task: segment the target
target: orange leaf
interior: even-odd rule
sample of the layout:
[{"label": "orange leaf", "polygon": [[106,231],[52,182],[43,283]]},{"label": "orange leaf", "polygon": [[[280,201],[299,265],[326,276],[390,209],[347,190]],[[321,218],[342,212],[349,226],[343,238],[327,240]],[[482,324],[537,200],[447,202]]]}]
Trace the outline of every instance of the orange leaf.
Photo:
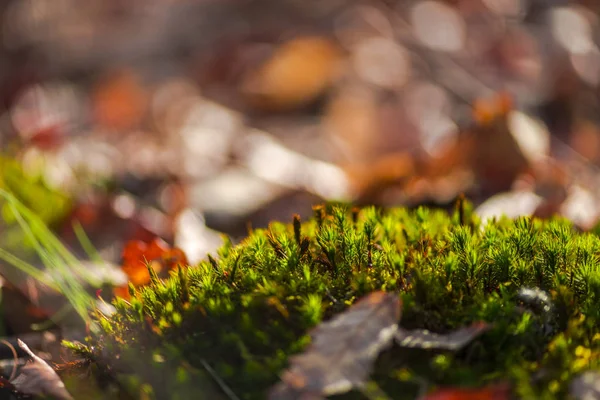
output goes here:
[{"label": "orange leaf", "polygon": [[[182,250],[178,248],[172,248],[163,240],[159,238],[154,238],[149,244],[138,240],[129,241],[125,246],[122,255],[123,264],[121,268],[128,277],[130,282],[137,286],[141,286],[149,284],[151,280],[147,265],[149,264],[158,274],[166,272],[174,268],[178,265],[188,265],[187,258]],[[114,295],[125,298],[129,298],[127,286],[114,289]]]},{"label": "orange leaf", "polygon": [[120,287],[116,287],[113,289],[113,293],[115,297],[119,297],[125,299],[125,300],[129,300],[131,296],[130,297],[129,291],[127,286],[122,286]]},{"label": "orange leaf", "polygon": [[147,100],[147,96],[136,75],[129,71],[120,71],[115,74],[106,77],[100,81],[93,94],[94,115],[97,121],[105,127],[124,130],[132,128],[139,124],[146,109]]},{"label": "orange leaf", "polygon": [[160,238],[155,238],[149,245],[145,254],[144,255],[148,262],[159,259],[164,255],[170,251],[169,245]]},{"label": "orange leaf", "polygon": [[513,102],[509,93],[501,92],[490,98],[482,98],[475,100],[473,107],[473,116],[476,121],[481,124],[487,124],[495,120],[495,119],[507,116],[513,108]]}]

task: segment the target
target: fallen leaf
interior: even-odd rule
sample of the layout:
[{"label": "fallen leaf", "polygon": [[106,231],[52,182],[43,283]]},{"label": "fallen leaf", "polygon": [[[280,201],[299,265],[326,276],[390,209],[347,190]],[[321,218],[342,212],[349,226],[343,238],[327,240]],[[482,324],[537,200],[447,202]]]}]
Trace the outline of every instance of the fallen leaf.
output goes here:
[{"label": "fallen leaf", "polygon": [[310,103],[322,94],[331,84],[337,74],[339,62],[341,58],[341,52],[333,42],[325,38],[319,37],[301,37],[285,43],[275,51],[272,57],[256,71],[252,71],[243,79],[241,90],[250,104],[259,109],[280,111],[297,109]]},{"label": "fallen leaf", "polygon": [[378,291],[370,294],[333,319],[322,323],[311,332],[312,344],[301,354],[290,358],[290,367],[282,375],[281,382],[274,387],[269,394],[269,399],[317,399],[325,396],[347,392],[354,387],[361,386],[370,373],[374,361],[381,350],[389,346],[396,331],[401,309],[401,302],[396,294]]},{"label": "fallen leaf", "polygon": [[491,197],[481,204],[474,212],[480,216],[481,220],[486,224],[491,219],[506,216],[510,218],[532,215],[540,205],[544,205],[544,199],[532,191],[516,191],[500,193]]},{"label": "fallen leaf", "polygon": [[591,161],[596,161],[600,155],[600,129],[591,122],[586,121],[584,122],[580,122],[574,127],[569,139],[569,145],[584,158]]},{"label": "fallen leaf", "polygon": [[433,333],[427,330],[406,330],[399,328],[394,336],[398,346],[405,347],[427,349],[452,350],[458,350],[463,347],[485,331],[489,329],[489,324],[482,322],[476,322],[470,326],[458,329],[448,334],[439,334]]},{"label": "fallen leaf", "polygon": [[423,1],[416,2],[410,12],[411,25],[413,26],[415,36],[419,41],[430,49],[436,51],[453,52],[461,50],[465,44],[467,35],[465,22],[461,15],[455,8],[438,1]]},{"label": "fallen leaf", "polygon": [[[424,175],[430,179],[447,175],[452,171],[464,168],[474,172],[481,194],[487,195],[509,190],[518,177],[531,169],[532,164],[545,156],[549,141],[547,130],[531,118],[512,110],[511,98],[505,93],[499,93],[489,99],[483,98],[474,102],[473,111],[474,124],[468,129],[460,133],[454,145],[441,152],[425,164]],[[521,127],[526,133],[515,131]]]},{"label": "fallen leaf", "polygon": [[550,155],[550,134],[547,128],[542,121],[519,111],[514,110],[507,114],[507,125],[509,132],[515,141],[520,151],[530,164],[542,162]]},{"label": "fallen leaf", "polygon": [[412,156],[407,152],[403,153],[394,153],[387,155],[380,156],[377,160],[370,162],[348,164],[346,167],[346,172],[352,184],[353,192],[357,197],[355,201],[360,204],[373,203],[378,193],[386,188],[405,181],[411,177],[415,170],[415,163]]},{"label": "fallen leaf", "polygon": [[550,295],[546,292],[538,288],[532,288],[524,287],[520,288],[517,294],[517,300],[523,303],[526,307],[530,308],[537,313],[542,314],[547,314],[551,312],[553,308],[552,301]]},{"label": "fallen leaf", "polygon": [[385,88],[393,90],[398,88],[405,84],[409,78],[411,65],[409,56],[405,49],[390,39],[379,37],[365,39],[356,44],[353,49],[352,61],[354,69],[361,78],[366,82]]},{"label": "fallen leaf", "polygon": [[473,389],[467,388],[442,388],[426,395],[422,400],[508,400],[510,397],[510,387],[506,384],[497,384],[486,387]]},{"label": "fallen leaf", "polygon": [[35,84],[28,87],[19,95],[11,111],[11,121],[19,134],[27,143],[34,144],[37,148],[46,150],[57,149],[63,144],[70,125],[78,122],[78,114],[82,113],[80,104],[82,100],[69,84],[49,84]]},{"label": "fallen leaf", "polygon": [[588,371],[573,379],[570,385],[569,394],[578,400],[591,400],[600,398],[600,373],[593,371]]},{"label": "fallen leaf", "polygon": [[[127,276],[129,281],[135,286],[142,286],[150,283],[151,280],[147,265],[149,263],[159,276],[164,275],[178,265],[186,266],[188,263],[185,253],[180,249],[176,247],[171,247],[160,238],[155,238],[149,243],[137,240],[130,241],[125,245],[122,256],[123,262],[122,269]],[[129,292],[126,285],[115,288],[114,292],[116,296],[127,298],[129,297]]]},{"label": "fallen leaf", "polygon": [[48,395],[60,400],[69,400],[73,399],[66,389],[64,384],[54,370],[42,359],[34,354],[24,342],[19,339],[18,344],[33,360],[33,362],[26,364],[21,370],[20,374],[10,382],[19,392],[30,395],[37,395],[46,396]]},{"label": "fallen leaf", "polygon": [[474,101],[473,108],[473,116],[476,122],[482,125],[490,124],[497,120],[508,116],[513,107],[513,100],[507,93],[503,92],[489,98],[479,98]]},{"label": "fallen leaf", "polygon": [[210,253],[215,251],[223,244],[223,238],[218,232],[207,227],[203,217],[190,208],[186,208],[176,215],[174,223],[175,237],[175,245],[183,251],[187,257],[191,265],[198,263]]},{"label": "fallen leaf", "polygon": [[240,160],[255,176],[282,187],[290,187],[301,188],[309,192],[325,198],[347,198],[348,192],[346,174],[335,164],[307,157],[302,154],[292,150],[261,130],[253,130],[244,140],[240,142],[243,147],[243,154],[239,153]]},{"label": "fallen leaf", "polygon": [[373,93],[361,86],[348,85],[338,89],[326,107],[324,119],[325,131],[340,148],[340,158],[343,163],[352,165],[358,162],[368,163],[376,159],[378,154],[376,146],[381,134],[379,124],[377,112],[377,100]]},{"label": "fallen leaf", "polygon": [[568,189],[568,196],[564,202],[560,205],[560,214],[571,221],[577,226],[585,230],[591,229],[597,222],[600,217],[600,209],[597,205],[596,197],[590,190],[578,185],[574,185]]},{"label": "fallen leaf", "polygon": [[579,54],[584,54],[590,51],[594,48],[593,29],[590,25],[590,21],[582,11],[575,7],[556,7],[551,10],[549,19],[551,31],[554,38],[564,49],[572,53]]},{"label": "fallen leaf", "polygon": [[141,120],[145,111],[147,100],[145,91],[134,72],[127,70],[122,70],[105,77],[99,82],[92,95],[93,111],[95,118],[99,124],[108,128],[118,129],[130,129],[136,126]]},{"label": "fallen leaf", "polygon": [[[490,99],[490,108],[486,117],[482,111],[482,105],[477,102],[474,107],[474,117],[480,122],[471,129],[475,143],[470,156],[471,165],[478,177],[480,185],[484,193],[495,193],[502,190],[508,190],[519,175],[528,170],[531,162],[521,145],[522,139],[519,132],[514,132],[514,125],[520,125],[513,122],[513,115],[511,99],[506,93],[500,93]],[[528,152],[537,152],[529,147],[535,148],[537,140],[533,145],[528,145]]]}]

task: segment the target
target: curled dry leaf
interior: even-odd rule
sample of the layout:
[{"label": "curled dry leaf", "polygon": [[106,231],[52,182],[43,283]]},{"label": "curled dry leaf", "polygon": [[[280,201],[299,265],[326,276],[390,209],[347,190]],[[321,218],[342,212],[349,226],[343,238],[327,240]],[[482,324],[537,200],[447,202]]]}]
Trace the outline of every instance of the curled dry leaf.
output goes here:
[{"label": "curled dry leaf", "polygon": [[395,335],[396,343],[402,347],[406,347],[428,349],[451,350],[459,350],[485,331],[489,329],[489,324],[482,322],[476,322],[470,326],[458,329],[448,334],[438,334],[425,330],[409,330],[398,329]]},{"label": "curled dry leaf", "polygon": [[25,365],[21,370],[20,374],[10,382],[19,392],[30,395],[52,396],[54,398],[61,400],[71,400],[73,399],[66,389],[64,384],[54,370],[42,359],[34,354],[24,342],[19,339],[18,341],[19,347],[29,354],[33,361]]},{"label": "curled dry leaf", "polygon": [[283,373],[282,381],[273,388],[269,395],[269,400],[302,399],[316,399],[335,394],[343,393],[355,387],[362,385],[370,373],[374,361],[381,350],[390,345],[396,331],[401,309],[401,302],[396,294],[378,291],[370,294],[342,313],[331,320],[316,327],[311,334],[312,343],[305,352],[290,359],[290,368]]}]

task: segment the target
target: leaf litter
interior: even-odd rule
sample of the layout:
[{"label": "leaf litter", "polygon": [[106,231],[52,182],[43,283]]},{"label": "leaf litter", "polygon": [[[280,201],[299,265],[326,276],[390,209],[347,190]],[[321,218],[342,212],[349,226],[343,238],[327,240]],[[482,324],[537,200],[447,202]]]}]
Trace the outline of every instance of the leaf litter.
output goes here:
[{"label": "leaf litter", "polygon": [[398,328],[397,324],[401,311],[401,302],[397,295],[392,293],[374,292],[360,300],[346,311],[316,327],[311,334],[312,342],[305,352],[290,358],[291,367],[281,376],[282,382],[276,385],[268,396],[270,400],[315,398],[347,392],[353,388],[362,386],[369,374],[375,359],[379,352],[390,345]]},{"label": "leaf litter", "polygon": [[[269,394],[269,400],[303,399],[301,400],[320,399],[330,395],[341,394],[356,388],[363,389],[380,352],[391,346],[394,341],[399,347],[418,348],[426,350],[441,350],[456,351],[462,348],[489,329],[491,325],[484,322],[476,322],[467,327],[460,328],[447,334],[439,334],[424,330],[407,330],[400,328],[398,324],[401,314],[401,301],[397,294],[377,291],[371,293],[331,320],[320,324],[311,333],[312,342],[304,352],[290,358],[290,367],[281,375],[281,381],[272,388]],[[459,398],[443,396],[439,398]]]}]

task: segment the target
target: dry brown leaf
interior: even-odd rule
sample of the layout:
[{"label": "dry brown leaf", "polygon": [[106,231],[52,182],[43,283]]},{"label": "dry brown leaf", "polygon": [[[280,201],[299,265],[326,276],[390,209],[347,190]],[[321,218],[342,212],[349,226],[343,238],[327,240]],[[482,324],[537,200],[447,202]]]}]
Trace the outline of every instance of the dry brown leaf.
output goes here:
[{"label": "dry brown leaf", "polygon": [[574,150],[586,159],[592,161],[596,161],[600,156],[600,129],[590,122],[579,122],[569,137],[569,144]]},{"label": "dry brown leaf", "polygon": [[322,94],[331,84],[337,74],[341,53],[337,46],[331,41],[325,38],[317,37],[301,37],[285,43],[275,51],[273,55],[257,70],[249,72],[244,78],[241,85],[241,90],[249,104],[261,110],[272,111],[280,111],[297,109],[310,103]]},{"label": "dry brown leaf", "polygon": [[17,344],[34,360],[22,368],[20,374],[15,378],[11,382],[19,392],[30,395],[52,396],[57,399],[62,400],[71,400],[73,399],[66,389],[64,384],[54,370],[42,359],[34,354],[24,342],[19,339]]},{"label": "dry brown leaf", "polygon": [[371,162],[377,155],[377,147],[381,134],[377,112],[377,100],[373,93],[362,86],[347,86],[338,89],[327,104],[324,121],[326,135],[330,135],[332,141],[338,148],[340,161],[344,164],[351,164],[363,162]]},{"label": "dry brown leaf", "polygon": [[509,125],[508,112],[510,105],[502,93],[497,100],[495,114],[489,119],[472,128],[475,136],[475,146],[471,155],[472,165],[484,192],[494,193],[503,190],[509,189],[517,177],[529,168],[529,161],[511,132]]},{"label": "dry brown leaf", "polygon": [[374,361],[380,351],[390,345],[393,337],[396,332],[401,310],[401,302],[396,294],[378,291],[370,294],[330,321],[324,322],[315,328],[311,334],[313,342],[302,354],[291,357],[289,369],[284,372],[281,382],[272,389],[269,395],[269,400],[304,399],[315,399],[346,392],[352,388],[361,386],[370,373]]},{"label": "dry brown leaf", "polygon": [[386,188],[401,183],[406,180],[414,174],[415,164],[413,157],[409,153],[401,152],[382,156],[377,160],[370,163],[356,163],[348,164],[345,169],[352,184],[357,203],[372,203],[378,194]]}]

